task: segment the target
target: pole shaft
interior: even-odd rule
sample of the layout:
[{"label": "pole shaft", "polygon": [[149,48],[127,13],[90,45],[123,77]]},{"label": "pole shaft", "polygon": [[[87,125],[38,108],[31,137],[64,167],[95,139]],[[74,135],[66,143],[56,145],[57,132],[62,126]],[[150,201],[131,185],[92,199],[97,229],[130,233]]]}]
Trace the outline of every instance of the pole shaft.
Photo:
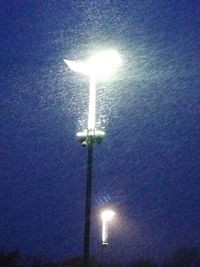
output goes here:
[{"label": "pole shaft", "polygon": [[85,267],[89,267],[90,263],[90,233],[91,213],[91,207],[92,187],[92,181],[93,153],[93,139],[91,135],[89,142],[88,141],[87,154],[87,168],[86,187],[86,193],[85,212],[85,220],[84,239],[84,261],[83,266]]},{"label": "pole shaft", "polygon": [[96,79],[94,75],[93,74],[90,78],[90,82],[89,95],[89,102],[88,119],[88,130],[93,130],[95,129],[96,119]]},{"label": "pole shaft", "polygon": [[101,250],[101,264],[103,267],[104,263],[104,247],[102,243]]}]

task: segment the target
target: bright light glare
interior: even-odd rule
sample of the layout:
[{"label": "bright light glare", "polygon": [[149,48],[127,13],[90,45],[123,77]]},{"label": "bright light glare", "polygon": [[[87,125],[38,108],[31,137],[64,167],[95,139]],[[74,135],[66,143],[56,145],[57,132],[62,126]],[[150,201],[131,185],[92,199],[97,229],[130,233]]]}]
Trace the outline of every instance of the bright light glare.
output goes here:
[{"label": "bright light glare", "polygon": [[102,51],[92,56],[89,60],[85,62],[73,61],[64,59],[64,61],[72,71],[78,72],[88,76],[94,76],[100,78],[106,78],[110,76],[114,71],[116,66],[120,66],[121,60],[120,56],[117,51],[113,50],[108,50],[106,51]]},{"label": "bright light glare", "polygon": [[102,221],[102,243],[103,245],[107,245],[108,243],[108,229],[107,222],[112,220],[112,219],[115,214],[115,212],[111,210],[105,210],[101,213]]},{"label": "bright light glare", "polygon": [[90,66],[91,72],[92,73],[97,76],[104,77],[104,76],[108,76],[113,73],[116,66],[120,65],[121,61],[121,59],[117,51],[113,50],[108,50],[106,51],[102,51],[91,57],[88,61],[88,65]]},{"label": "bright light glare", "polygon": [[90,83],[89,98],[89,102],[88,119],[88,130],[94,132],[96,123],[96,79],[91,74],[90,79]]},{"label": "bright light glare", "polygon": [[115,212],[111,210],[104,210],[101,214],[102,219],[108,221],[112,220],[113,216],[114,218]]},{"label": "bright light glare", "polygon": [[72,71],[78,72],[83,74],[89,76],[90,80],[89,100],[88,123],[88,129],[92,134],[95,130],[96,124],[96,83],[99,78],[102,79],[107,79],[114,71],[115,67],[121,63],[121,59],[117,51],[113,50],[108,50],[106,51],[102,51],[98,53],[93,56],[86,62],[73,61],[64,59],[64,61]]}]

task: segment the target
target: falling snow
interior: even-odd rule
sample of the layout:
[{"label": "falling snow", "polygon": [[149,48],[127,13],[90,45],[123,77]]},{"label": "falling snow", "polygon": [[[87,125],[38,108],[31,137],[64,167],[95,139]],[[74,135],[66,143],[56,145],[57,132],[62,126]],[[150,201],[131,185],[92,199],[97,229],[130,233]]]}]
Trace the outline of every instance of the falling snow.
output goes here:
[{"label": "falling snow", "polygon": [[85,128],[87,123],[88,95],[88,78],[71,72],[64,63],[62,59],[86,60],[93,51],[108,47],[116,48],[122,56],[122,64],[111,80],[97,83],[97,125],[106,132],[106,137],[102,144],[95,147],[91,251],[99,257],[100,224],[98,214],[100,207],[107,203],[115,209],[117,218],[112,230],[111,245],[107,252],[110,258],[128,260],[134,257],[145,256],[161,259],[172,249],[187,246],[199,246],[199,227],[200,223],[199,208],[199,172],[199,128],[200,96],[199,92],[200,54],[200,39],[198,29],[200,25],[199,6],[198,1],[154,1],[122,0],[46,1],[23,1],[1,6],[1,40],[0,45],[1,63],[1,149],[2,153],[0,186],[2,191],[0,197],[2,223],[0,227],[1,239],[0,247],[11,249],[18,247],[26,253],[38,254],[54,259],[71,257],[82,254],[85,177],[85,151],[76,140],[76,132]]}]

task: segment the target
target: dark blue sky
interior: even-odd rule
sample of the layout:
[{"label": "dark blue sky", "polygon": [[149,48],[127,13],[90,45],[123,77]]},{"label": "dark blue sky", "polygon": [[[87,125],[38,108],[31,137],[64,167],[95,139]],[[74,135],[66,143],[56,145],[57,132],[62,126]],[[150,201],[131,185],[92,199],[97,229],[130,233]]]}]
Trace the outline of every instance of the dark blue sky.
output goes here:
[{"label": "dark blue sky", "polygon": [[18,247],[26,254],[39,254],[46,258],[57,259],[75,256],[82,254],[86,163],[86,152],[76,140],[76,131],[82,129],[86,122],[88,94],[88,82],[86,78],[70,72],[64,64],[63,58],[74,59],[85,59],[94,50],[113,47],[121,53],[123,65],[112,81],[98,84],[98,113],[97,122],[105,129],[106,135],[104,142],[95,148],[93,195],[93,204],[91,250],[93,254],[100,255],[100,221],[98,213],[102,203],[106,202],[114,207],[117,213],[107,253],[111,258],[128,260],[133,257],[146,256],[164,257],[171,250],[184,246],[199,246],[200,204],[199,123],[200,101],[199,85],[200,61],[200,1],[118,0],[98,0],[26,1],[4,1],[0,2],[0,39],[1,137],[0,218],[0,247],[8,250]]}]

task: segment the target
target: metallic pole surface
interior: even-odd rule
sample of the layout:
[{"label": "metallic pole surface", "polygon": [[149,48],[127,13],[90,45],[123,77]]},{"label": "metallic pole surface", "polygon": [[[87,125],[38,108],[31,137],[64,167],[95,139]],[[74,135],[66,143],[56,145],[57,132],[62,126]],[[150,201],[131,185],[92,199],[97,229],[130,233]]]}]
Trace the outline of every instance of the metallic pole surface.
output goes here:
[{"label": "metallic pole surface", "polygon": [[107,245],[101,244],[101,265],[104,266],[104,249],[106,246]]},{"label": "metallic pole surface", "polygon": [[87,168],[86,187],[85,206],[85,220],[84,239],[84,253],[83,266],[85,267],[89,267],[90,265],[90,231],[91,211],[91,207],[92,187],[92,179],[93,159],[93,149],[94,143],[93,136],[88,136],[87,149]]}]

